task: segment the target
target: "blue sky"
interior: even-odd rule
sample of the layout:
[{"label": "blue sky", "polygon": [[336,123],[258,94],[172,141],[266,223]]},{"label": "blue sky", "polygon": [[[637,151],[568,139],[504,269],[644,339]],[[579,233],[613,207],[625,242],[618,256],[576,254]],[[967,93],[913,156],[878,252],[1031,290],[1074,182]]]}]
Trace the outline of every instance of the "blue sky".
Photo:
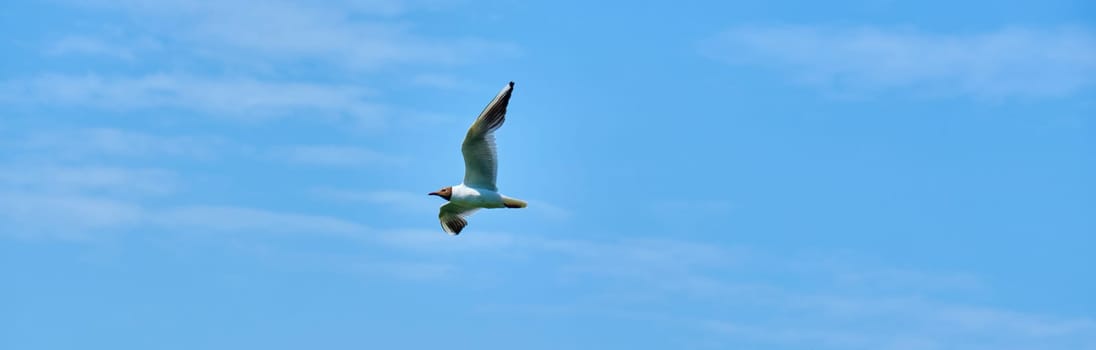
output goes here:
[{"label": "blue sky", "polygon": [[[424,348],[539,349],[1096,349],[1096,237],[1096,7],[1085,1],[942,2],[845,1],[822,4],[782,1],[638,4],[441,0],[291,1],[60,1],[7,1],[0,5],[0,321],[0,347],[7,349],[300,349]],[[458,238],[444,235],[435,219],[440,200],[425,193],[461,181],[463,170],[459,147],[465,128],[504,83],[517,82],[506,125],[499,132],[501,192],[530,201],[528,209],[480,211]]]}]

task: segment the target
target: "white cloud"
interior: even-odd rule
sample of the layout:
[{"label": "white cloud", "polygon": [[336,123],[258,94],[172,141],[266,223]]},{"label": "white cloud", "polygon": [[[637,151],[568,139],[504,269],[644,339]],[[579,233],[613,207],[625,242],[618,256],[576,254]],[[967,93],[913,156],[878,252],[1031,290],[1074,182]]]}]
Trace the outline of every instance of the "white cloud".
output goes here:
[{"label": "white cloud", "polygon": [[702,322],[702,327],[712,331],[736,337],[744,337],[754,341],[772,344],[812,345],[821,348],[860,348],[887,349],[869,346],[874,337],[869,334],[863,334],[859,332],[842,330],[839,326],[826,329],[806,329],[789,327],[759,326],[736,322],[716,321]]},{"label": "white cloud", "polygon": [[369,69],[387,65],[405,63],[457,64],[475,59],[495,57],[514,53],[513,46],[480,39],[463,37],[431,38],[415,34],[410,25],[388,18],[422,5],[404,1],[344,1],[322,2],[290,1],[266,1],[260,4],[248,1],[193,2],[184,1],[95,1],[91,6],[135,14],[139,24],[156,35],[183,44],[203,56],[224,61],[239,61],[243,56],[252,62],[313,61],[332,63],[351,69]]},{"label": "white cloud", "polygon": [[[735,266],[741,258],[740,252],[715,246],[665,239],[645,239],[641,238],[605,241],[545,237],[531,234],[514,234],[477,231],[468,236],[452,237],[441,233],[440,229],[380,230],[369,235],[373,241],[425,259],[442,259],[446,261],[473,255],[480,261],[490,261],[494,264],[510,264],[531,259],[551,262],[552,267],[546,271],[535,271],[540,278],[555,280],[613,280],[642,288],[636,293],[662,295],[667,293],[704,294],[709,295],[730,290],[728,285],[715,285],[705,273],[711,270]],[[491,272],[470,268],[464,269],[459,264],[455,268],[464,271],[461,278],[492,279]]]},{"label": "white cloud", "polygon": [[410,80],[411,84],[440,89],[455,89],[465,84],[453,76],[441,74],[421,74],[414,77]]},{"label": "white cloud", "polygon": [[684,213],[701,213],[706,215],[717,214],[725,214],[733,209],[734,205],[730,201],[715,199],[702,199],[698,200],[661,200],[653,202],[651,206],[654,211],[660,213],[671,213],[675,215],[680,215]]},{"label": "white cloud", "polygon": [[49,194],[14,192],[0,192],[0,234],[28,238],[52,238],[82,240],[90,239],[93,234],[135,225],[139,223],[143,214],[142,209],[134,203],[109,198],[70,194]]},{"label": "white cloud", "polygon": [[173,193],[177,186],[177,179],[174,173],[160,169],[114,167],[93,165],[89,166],[65,166],[16,163],[0,168],[0,235],[32,238],[91,239],[97,234],[116,232],[123,229],[139,226],[147,213],[138,199],[152,196],[163,196]]},{"label": "white cloud", "polygon": [[428,213],[436,211],[439,204],[434,197],[427,196],[425,191],[417,193],[402,191],[391,190],[363,191],[329,188],[318,188],[311,190],[312,194],[318,197],[337,201],[354,202],[363,202],[383,206],[388,209],[400,210],[410,212]]},{"label": "white cloud", "polygon": [[475,240],[449,236],[442,232],[439,225],[437,230],[411,229],[397,229],[376,231],[369,236],[375,242],[387,246],[402,249],[407,252],[436,254],[441,253],[472,253],[494,254],[505,253],[510,249],[515,248],[521,241],[508,234],[485,232],[478,232]]},{"label": "white cloud", "polygon": [[569,220],[573,215],[572,211],[560,206],[547,202],[539,200],[534,200],[527,200],[528,204],[528,207],[524,209],[554,220]]},{"label": "white cloud", "polygon": [[[929,292],[936,290],[945,291],[979,291],[985,288],[981,281],[972,276],[958,273],[932,272],[904,269],[879,267],[870,269],[861,267],[857,268],[852,266],[824,266],[829,271],[834,282],[838,285],[862,290],[885,291],[915,290]],[[814,262],[815,267],[826,264]]]},{"label": "white cloud", "polygon": [[[121,70],[143,72],[135,74],[106,73],[93,69],[84,74],[46,73],[0,82],[0,102],[46,106],[74,106],[116,111],[182,110],[240,119],[256,119],[291,116],[332,119],[368,128],[378,127],[388,122],[415,123],[432,118],[425,112],[406,110],[373,100],[375,93],[358,85],[372,72],[383,69],[429,66],[435,75],[398,74],[414,85],[450,86],[457,82],[444,71],[446,66],[505,57],[515,52],[513,45],[453,34],[420,35],[411,21],[401,19],[405,13],[438,7],[446,1],[363,0],[319,2],[280,0],[257,2],[235,0],[212,2],[123,0],[119,1],[70,1],[78,11],[120,13],[128,20],[68,35],[45,45],[45,54],[112,57],[143,64]],[[320,79],[301,81],[301,69],[312,73]],[[145,70],[144,63],[168,69]]]},{"label": "white cloud", "polygon": [[868,348],[873,349],[1011,349],[1086,348],[1096,345],[1096,322],[1083,318],[1060,318],[981,307],[958,305],[913,298],[861,297],[820,297],[797,293],[788,293],[771,306],[771,315],[786,316],[760,318],[749,321],[732,317],[722,320],[701,321],[700,326],[736,339],[747,339],[767,344],[801,346],[822,349]]},{"label": "white cloud", "polygon": [[194,233],[227,232],[264,234],[275,233],[307,234],[340,236],[349,238],[360,237],[369,230],[360,224],[328,216],[272,211],[245,207],[229,206],[185,206],[163,210],[150,215],[149,221],[177,230],[182,230]]},{"label": "white cloud", "polygon": [[127,47],[114,44],[92,37],[74,35],[62,38],[51,44],[46,48],[46,53],[52,55],[72,55],[101,56],[115,58],[130,61],[134,60],[135,56],[132,49]]},{"label": "white cloud", "polygon": [[157,135],[131,130],[111,128],[83,128],[81,129],[69,129],[33,131],[23,137],[9,141],[12,149],[18,149],[29,152],[37,158],[46,155],[56,159],[60,158],[72,160],[86,159],[99,156],[126,157],[153,157],[170,158],[177,157],[207,159],[215,157],[227,150],[239,147],[219,138],[204,137]]},{"label": "white cloud", "polygon": [[361,272],[373,274],[380,274],[401,279],[416,281],[434,281],[454,278],[456,271],[455,265],[443,263],[432,263],[401,261],[388,261],[384,262],[358,263],[354,265],[355,269]]},{"label": "white cloud", "polygon": [[0,235],[28,238],[53,238],[71,240],[92,240],[98,235],[120,233],[132,229],[159,232],[172,232],[186,234],[220,234],[224,233],[258,235],[278,234],[332,237],[355,240],[366,238],[371,231],[362,224],[328,216],[276,211],[236,206],[176,206],[164,208],[156,208],[134,201],[127,201],[108,196],[95,196],[80,194],[55,194],[28,192],[0,192]]},{"label": "white cloud", "polygon": [[[1058,317],[955,302],[929,297],[926,292],[957,287],[964,294],[976,281],[954,279],[954,275],[839,264],[802,256],[777,255],[670,239],[644,239],[594,240],[476,232],[474,242],[469,237],[451,238],[429,231],[379,232],[380,242],[427,259],[446,261],[445,274],[416,276],[423,278],[458,278],[494,283],[511,283],[491,280],[498,271],[479,271],[453,259],[473,255],[477,257],[476,265],[507,264],[527,275],[555,286],[565,284],[572,288],[590,287],[569,304],[535,304],[532,308],[568,310],[579,313],[605,313],[620,317],[657,317],[707,330],[720,339],[746,340],[748,344],[835,349],[861,348],[882,349],[943,349],[960,348],[983,349],[1080,348],[1096,346],[1096,321],[1082,317]],[[700,302],[705,308],[679,311],[659,308],[666,300]],[[902,288],[876,288],[874,279]],[[873,281],[846,282],[849,274]],[[549,266],[521,265],[533,259]],[[824,281],[842,281],[834,286]]]},{"label": "white cloud", "polygon": [[16,166],[0,168],[0,189],[8,188],[17,191],[32,191],[36,193],[66,193],[70,194],[91,193],[109,194],[117,196],[140,195],[165,195],[173,192],[177,182],[175,174],[167,170],[98,166],[55,166],[49,165],[41,166],[22,164]]},{"label": "white cloud", "polygon": [[857,92],[886,89],[908,89],[931,95],[967,95],[984,98],[1035,97],[1065,96],[1096,86],[1096,34],[1085,28],[1008,28],[990,32],[951,34],[933,33],[911,30],[895,30],[866,27],[854,28],[799,26],[748,26],[728,30],[705,43],[702,51],[715,58],[737,64],[769,66],[784,72],[803,83],[836,90],[840,93]]},{"label": "white cloud", "polygon": [[[6,233],[42,233],[62,237],[82,237],[98,230],[141,227],[188,234],[221,233],[316,235],[346,240],[364,246],[384,246],[388,260],[356,255],[357,259],[335,259],[340,268],[422,282],[442,280],[472,280],[485,283],[509,283],[527,278],[567,284],[581,296],[571,305],[531,305],[535,309],[580,310],[575,312],[621,313],[625,318],[644,313],[688,321],[718,337],[746,339],[759,344],[834,349],[856,348],[897,349],[969,348],[973,349],[1084,348],[1096,344],[1096,322],[1086,318],[1064,318],[927,299],[915,284],[937,282],[931,274],[834,264],[800,256],[776,255],[667,238],[593,239],[559,238],[534,235],[479,232],[452,238],[435,229],[377,230],[347,219],[323,215],[233,206],[180,206],[151,210],[121,201],[76,195],[0,195],[0,228]],[[862,283],[842,283],[834,287],[816,280],[844,280],[851,274],[861,279],[883,279],[907,288],[880,291]],[[695,310],[668,310],[659,308],[665,300],[701,302],[706,307]],[[500,271],[479,267],[505,264],[521,275],[498,281]],[[763,309],[764,315],[737,311]]]},{"label": "white cloud", "polygon": [[182,75],[154,74],[138,77],[103,77],[96,75],[45,75],[26,80],[11,80],[0,84],[0,91],[12,103],[37,103],[49,105],[74,105],[113,110],[129,110],[163,108],[199,111],[216,115],[245,119],[256,119],[292,115],[309,117],[348,118],[363,120],[379,119],[381,106],[365,101],[370,92],[360,87],[339,85],[290,82],[262,81],[249,78],[213,78]]},{"label": "white cloud", "polygon": [[271,156],[280,159],[295,163],[328,166],[397,166],[407,162],[404,158],[391,155],[359,147],[332,145],[299,145],[295,146],[284,147],[274,150]]}]

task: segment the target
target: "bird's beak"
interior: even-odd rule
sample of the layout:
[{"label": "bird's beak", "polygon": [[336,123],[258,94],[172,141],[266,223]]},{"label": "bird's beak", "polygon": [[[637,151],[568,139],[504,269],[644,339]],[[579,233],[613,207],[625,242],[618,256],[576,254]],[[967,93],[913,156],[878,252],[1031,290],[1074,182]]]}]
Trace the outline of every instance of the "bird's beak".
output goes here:
[{"label": "bird's beak", "polygon": [[440,198],[440,194],[437,192],[431,192],[427,194],[430,195],[439,196]]}]

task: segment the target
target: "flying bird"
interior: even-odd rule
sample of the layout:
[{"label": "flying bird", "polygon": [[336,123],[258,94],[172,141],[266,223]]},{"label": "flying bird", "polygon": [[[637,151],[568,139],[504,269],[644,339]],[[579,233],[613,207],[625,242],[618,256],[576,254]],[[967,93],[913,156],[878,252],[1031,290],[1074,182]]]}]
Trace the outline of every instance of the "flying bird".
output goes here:
[{"label": "flying bird", "polygon": [[461,148],[465,164],[465,175],[462,184],[446,187],[428,194],[444,198],[447,202],[440,207],[439,219],[443,230],[451,235],[458,235],[467,224],[466,218],[481,208],[526,208],[527,202],[499,194],[496,184],[497,170],[497,152],[493,133],[504,123],[506,110],[515,84],[511,81],[500,91],[475,120],[467,132]]}]

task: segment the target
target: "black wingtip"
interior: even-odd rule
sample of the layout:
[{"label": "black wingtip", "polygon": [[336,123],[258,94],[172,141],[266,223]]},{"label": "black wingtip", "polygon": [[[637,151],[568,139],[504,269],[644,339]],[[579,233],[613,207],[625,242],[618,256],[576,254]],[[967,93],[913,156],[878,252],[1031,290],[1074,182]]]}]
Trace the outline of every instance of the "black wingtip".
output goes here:
[{"label": "black wingtip", "polygon": [[513,80],[512,82],[511,80],[508,85],[509,85],[509,87],[513,88],[514,84]]}]

